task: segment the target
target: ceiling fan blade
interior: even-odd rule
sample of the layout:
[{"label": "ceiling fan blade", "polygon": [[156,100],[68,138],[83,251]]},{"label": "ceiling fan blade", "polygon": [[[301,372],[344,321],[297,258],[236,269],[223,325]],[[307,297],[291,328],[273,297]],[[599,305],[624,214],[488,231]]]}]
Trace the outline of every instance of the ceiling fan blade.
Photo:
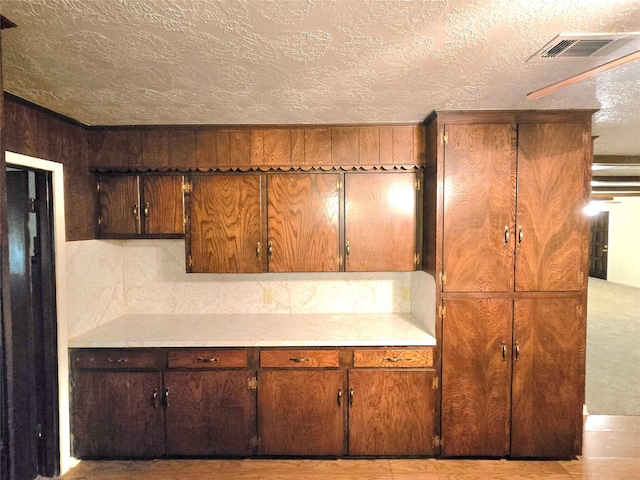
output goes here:
[{"label": "ceiling fan blade", "polygon": [[567,86],[574,84],[591,77],[597,74],[623,65],[640,58],[640,50],[611,61],[604,64],[568,78],[527,94],[527,98],[534,99],[554,92]]}]

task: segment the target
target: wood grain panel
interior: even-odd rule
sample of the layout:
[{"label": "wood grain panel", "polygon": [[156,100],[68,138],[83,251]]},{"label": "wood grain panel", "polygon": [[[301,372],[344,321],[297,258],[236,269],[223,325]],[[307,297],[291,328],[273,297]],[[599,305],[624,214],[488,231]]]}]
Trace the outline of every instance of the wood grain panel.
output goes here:
[{"label": "wood grain panel", "polygon": [[409,371],[377,369],[379,370],[350,370],[349,376],[350,401],[349,416],[349,455],[433,455],[432,439],[434,435],[435,409],[435,396],[432,387],[435,371]]},{"label": "wood grain panel", "polygon": [[184,220],[184,205],[182,187],[184,177],[179,175],[146,175],[141,177],[143,196],[143,204],[141,210],[145,234],[172,234],[181,235],[185,233]]},{"label": "wood grain panel", "polygon": [[215,130],[196,130],[196,162],[197,168],[203,170],[217,167],[217,134]]},{"label": "wood grain panel", "polygon": [[305,368],[330,367],[339,367],[339,354],[338,350],[293,350],[288,349],[284,350],[262,350],[260,353],[260,367]]},{"label": "wood grain panel", "polygon": [[4,103],[3,122],[3,149],[12,152],[33,156],[37,150],[37,128],[36,111],[8,98]]},{"label": "wood grain panel", "polygon": [[380,162],[380,127],[365,127],[358,129],[359,133],[359,146],[358,159],[360,165],[378,165]]},{"label": "wood grain panel", "polygon": [[250,440],[252,431],[251,395],[247,385],[249,374],[230,371],[214,371],[165,372],[165,385],[169,392],[169,404],[166,408],[166,455],[217,455],[248,456],[251,452]]},{"label": "wood grain panel", "polygon": [[176,349],[174,348],[168,351],[168,368],[187,368],[206,369],[229,368],[236,368],[247,367],[248,359],[246,350],[240,349],[224,350],[226,349]]},{"label": "wood grain panel", "polygon": [[513,394],[511,449],[512,457],[570,458],[578,452],[582,430],[582,408],[584,397],[586,325],[583,313],[579,311],[583,297],[579,295],[573,297],[528,299],[516,299],[514,314],[514,342],[518,342],[519,354],[513,358]]},{"label": "wood grain panel", "polygon": [[251,129],[251,159],[250,164],[254,166],[264,165],[264,129]]},{"label": "wood grain panel", "polygon": [[269,259],[269,272],[305,272],[338,271],[339,239],[339,198],[337,187],[339,174],[295,174],[273,174],[268,177],[268,241],[272,248],[272,254]]},{"label": "wood grain panel", "polygon": [[192,129],[173,129],[168,132],[168,166],[175,169],[196,168],[195,153],[195,131]]},{"label": "wood grain panel", "polygon": [[393,164],[393,127],[387,126],[382,126],[379,130],[379,147],[380,155],[379,153],[380,164],[386,165]]},{"label": "wood grain panel", "polygon": [[121,234],[141,234],[139,188],[137,176],[111,176],[101,175],[98,179],[100,185],[99,206],[101,219],[100,230],[100,235]]},{"label": "wood grain panel", "polygon": [[229,165],[235,167],[251,165],[251,130],[231,130],[229,133]]},{"label": "wood grain panel", "polygon": [[230,157],[231,151],[229,130],[217,130],[216,135],[217,166],[222,167],[226,167],[230,166]]},{"label": "wood grain panel", "polygon": [[258,373],[258,410],[259,455],[314,456],[335,456],[344,454],[344,404],[340,405],[338,401],[339,392],[344,388],[345,372],[338,370],[263,370]]},{"label": "wood grain panel", "polygon": [[108,130],[104,131],[96,132],[93,145],[96,147],[93,151],[94,155],[89,165],[99,167],[118,167],[123,166],[128,155],[128,146],[129,140],[128,133],[123,130]]},{"label": "wood grain panel", "polygon": [[515,241],[513,228],[515,215],[515,165],[514,126],[507,124],[483,125],[446,125],[448,141],[445,145],[444,158],[444,211],[443,270],[446,275],[445,291],[491,291],[500,292],[511,291],[513,284],[513,250]]},{"label": "wood grain panel", "polygon": [[152,168],[165,169],[169,167],[169,149],[168,132],[164,129],[155,129],[145,131],[143,132],[143,156],[145,167]]},{"label": "wood grain panel", "polygon": [[583,287],[586,276],[586,266],[583,261],[583,254],[589,246],[585,243],[587,227],[587,216],[582,212],[589,199],[589,149],[585,142],[587,127],[583,124],[520,124],[518,131],[518,199],[517,228],[522,227],[522,241],[518,243],[516,250],[516,291],[577,291]]},{"label": "wood grain panel", "polygon": [[415,269],[414,257],[415,251],[416,205],[415,173],[400,173],[384,172],[382,173],[345,173],[345,238],[349,245],[350,252],[346,255],[345,270],[350,271],[410,271]]},{"label": "wood grain panel", "polygon": [[393,127],[393,163],[396,164],[409,165],[415,163],[413,148],[414,146],[414,127]]},{"label": "wood grain panel", "polygon": [[446,312],[443,322],[442,363],[442,436],[445,440],[441,453],[446,456],[506,456],[509,452],[510,394],[511,384],[511,348],[512,300],[507,298],[495,299],[450,299],[444,301]]},{"label": "wood grain panel", "polygon": [[358,349],[353,352],[353,367],[379,367],[386,368],[421,367],[433,367],[433,349],[407,350],[409,349],[393,350],[386,349],[366,350],[360,350]]},{"label": "wood grain panel", "polygon": [[355,165],[359,164],[358,154],[359,152],[359,129],[354,127],[344,127],[342,128],[332,128],[332,138],[331,161],[333,165]]},{"label": "wood grain panel", "polygon": [[162,455],[164,448],[163,408],[154,408],[153,399],[154,391],[160,392],[162,385],[161,372],[112,372],[82,371],[75,374],[74,388],[72,390],[73,455],[78,458],[139,457],[156,457]]},{"label": "wood grain panel", "polygon": [[132,129],[128,131],[127,145],[128,143],[127,156],[127,163],[132,169],[139,168],[144,168],[144,134],[142,130],[138,129]]},{"label": "wood grain panel", "polygon": [[[65,136],[62,130],[65,122],[43,111],[36,111],[36,139],[37,143],[35,156],[53,161],[62,163],[62,143]],[[122,156],[121,162],[126,161],[126,157]]]},{"label": "wood grain panel", "polygon": [[305,129],[305,155],[304,164],[314,166],[327,165],[331,165],[331,129]]},{"label": "wood grain panel", "polygon": [[290,129],[291,147],[291,165],[296,166],[300,166],[304,165],[305,161],[305,130],[301,129]]},{"label": "wood grain panel", "polygon": [[162,363],[159,352],[155,350],[139,349],[84,349],[80,350],[75,350],[72,355],[72,360],[74,368],[87,369],[148,369],[160,367]]},{"label": "wood grain panel", "polygon": [[[260,176],[255,174],[235,174],[233,175],[196,175],[192,177],[193,190],[190,196],[190,250],[193,261],[192,272],[245,273],[256,273],[262,270],[261,259],[257,251],[258,244],[262,242]],[[265,245],[261,245],[261,255],[266,253]]]},{"label": "wood grain panel", "polygon": [[291,134],[289,129],[271,129],[265,130],[264,139],[264,165],[283,166],[291,165]]}]

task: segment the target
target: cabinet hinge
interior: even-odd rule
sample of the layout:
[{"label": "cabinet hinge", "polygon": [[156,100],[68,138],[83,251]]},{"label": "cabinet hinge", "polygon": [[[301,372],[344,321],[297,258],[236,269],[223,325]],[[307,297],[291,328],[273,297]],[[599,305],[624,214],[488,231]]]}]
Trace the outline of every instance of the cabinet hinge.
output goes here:
[{"label": "cabinet hinge", "polygon": [[440,281],[444,286],[446,283],[446,273],[440,272]]},{"label": "cabinet hinge", "polygon": [[97,182],[96,185],[97,192],[100,192],[101,188],[100,182]]},{"label": "cabinet hinge", "polygon": [[446,144],[447,142],[448,144],[448,135],[445,133],[443,133],[442,138],[442,142]]},{"label": "cabinet hinge", "polygon": [[342,256],[338,256],[337,258],[337,262],[339,266],[342,266],[343,264],[343,258]]},{"label": "cabinet hinge", "polygon": [[414,262],[416,266],[418,266],[420,265],[420,261],[421,257],[420,253],[415,253],[414,256]]},{"label": "cabinet hinge", "polygon": [[583,309],[582,305],[577,305],[576,308],[576,313],[579,318],[580,316],[581,318]]},{"label": "cabinet hinge", "polygon": [[336,181],[336,190],[338,191],[342,191],[343,189],[343,183],[342,181],[338,181],[337,183]]},{"label": "cabinet hinge", "polygon": [[579,286],[580,285],[582,286],[584,283],[584,271],[580,271],[578,275]]},{"label": "cabinet hinge", "polygon": [[250,445],[252,448],[256,448],[259,446],[260,440],[257,436],[251,436],[250,441]]},{"label": "cabinet hinge", "polygon": [[182,185],[182,189],[184,193],[191,193],[192,189],[192,183],[189,181],[183,181]]},{"label": "cabinet hinge", "polygon": [[439,436],[434,436],[432,439],[432,445],[434,449],[437,448],[442,447],[444,442],[443,443],[443,439]]},{"label": "cabinet hinge", "polygon": [[439,376],[438,378],[437,376],[432,379],[432,389],[434,389],[434,390],[439,388]]},{"label": "cabinet hinge", "polygon": [[97,221],[98,225],[101,225],[102,223],[102,218],[100,215],[97,217]]},{"label": "cabinet hinge", "polygon": [[193,259],[191,254],[189,254],[187,259],[189,268],[192,268],[193,266]]},{"label": "cabinet hinge", "polygon": [[254,390],[257,389],[258,385],[258,381],[257,378],[253,378],[253,377],[248,379],[248,383],[247,385],[248,389]]},{"label": "cabinet hinge", "polygon": [[420,179],[416,179],[415,182],[415,189],[419,191],[422,189],[422,183]]},{"label": "cabinet hinge", "polygon": [[441,305],[439,308],[439,316],[443,321],[446,314],[446,307]]}]

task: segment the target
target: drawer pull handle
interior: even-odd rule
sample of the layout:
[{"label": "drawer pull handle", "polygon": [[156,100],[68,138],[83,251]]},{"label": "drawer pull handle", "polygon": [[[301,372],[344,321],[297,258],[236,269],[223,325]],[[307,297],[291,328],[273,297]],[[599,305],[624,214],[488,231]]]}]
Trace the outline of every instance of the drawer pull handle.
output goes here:
[{"label": "drawer pull handle", "polygon": [[353,388],[349,388],[349,405],[352,406],[353,406],[354,396],[354,392]]},{"label": "drawer pull handle", "polygon": [[504,239],[505,246],[506,245],[508,245],[510,236],[509,230],[508,226],[505,226]]},{"label": "drawer pull handle", "polygon": [[308,357],[290,357],[289,360],[294,362],[299,363],[309,362],[311,359]]},{"label": "drawer pull handle", "polygon": [[343,393],[342,395],[342,390],[341,387],[338,391],[337,399],[337,403],[340,408],[342,404],[342,399]]},{"label": "drawer pull handle", "polygon": [[133,205],[132,209],[132,213],[133,217],[137,220],[139,217],[139,208],[137,203]]},{"label": "drawer pull handle", "polygon": [[165,407],[169,407],[169,389],[170,388],[166,387],[164,393],[164,405]]},{"label": "drawer pull handle", "polygon": [[258,261],[260,261],[262,257],[261,256],[261,242],[257,242],[256,249],[256,256]]},{"label": "drawer pull handle", "polygon": [[271,260],[273,255],[273,247],[272,242],[268,242],[268,246],[267,250],[268,260]]},{"label": "drawer pull handle", "polygon": [[400,357],[394,356],[392,357],[387,356],[383,357],[383,359],[389,362],[395,363],[401,361],[405,359],[401,356]]},{"label": "drawer pull handle", "polygon": [[152,402],[155,409],[159,408],[159,392],[158,388],[154,388],[153,394],[152,397]]},{"label": "drawer pull handle", "polygon": [[109,363],[126,363],[128,359],[124,358],[120,358],[114,359],[110,357],[105,360]]},{"label": "drawer pull handle", "polygon": [[520,349],[519,344],[516,340],[515,345],[515,358],[518,359],[520,354]]},{"label": "drawer pull handle", "polygon": [[522,243],[524,237],[524,233],[522,229],[522,226],[519,226],[518,241],[519,244],[523,244]]},{"label": "drawer pull handle", "polygon": [[503,341],[502,348],[502,360],[503,362],[506,361],[507,349],[506,345]]},{"label": "drawer pull handle", "polygon": [[217,358],[213,357],[211,358],[197,357],[197,361],[203,363],[210,363],[217,362],[220,360]]},{"label": "drawer pull handle", "polygon": [[143,211],[145,218],[148,218],[149,214],[150,204],[149,202],[145,202],[145,206]]},{"label": "drawer pull handle", "polygon": [[350,243],[348,240],[346,243],[345,252],[346,258],[349,258],[350,256],[350,250],[351,248]]}]

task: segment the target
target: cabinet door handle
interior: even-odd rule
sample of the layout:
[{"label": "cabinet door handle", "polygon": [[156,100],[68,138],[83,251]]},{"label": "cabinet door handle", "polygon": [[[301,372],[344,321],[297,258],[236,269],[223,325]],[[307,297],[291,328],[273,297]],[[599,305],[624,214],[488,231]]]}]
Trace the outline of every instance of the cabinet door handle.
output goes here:
[{"label": "cabinet door handle", "polygon": [[169,407],[170,403],[169,402],[169,389],[170,388],[166,387],[164,393],[164,405],[165,407]]},{"label": "cabinet door handle", "polygon": [[153,406],[156,410],[159,406],[159,392],[158,388],[154,388],[154,389],[152,396],[152,400]]},{"label": "cabinet door handle", "polygon": [[521,244],[523,240],[524,234],[522,228],[522,226],[519,226],[518,229],[519,229],[518,238],[518,243]]},{"label": "cabinet door handle", "polygon": [[346,258],[349,258],[350,254],[350,243],[348,240],[346,243],[345,250],[345,254]]},{"label": "cabinet door handle", "polygon": [[294,362],[299,363],[309,362],[311,359],[308,357],[290,357],[289,360]]},{"label": "cabinet door handle", "polygon": [[508,245],[510,236],[509,230],[508,226],[505,226],[504,239],[505,246],[506,245]]},{"label": "cabinet door handle", "polygon": [[342,395],[342,390],[341,387],[338,391],[337,398],[337,403],[340,408],[342,404],[342,399],[343,393]]},{"label": "cabinet door handle", "polygon": [[397,356],[391,357],[386,356],[382,358],[389,362],[396,363],[396,362],[404,360],[404,359],[402,356],[398,357]]},{"label": "cabinet door handle", "polygon": [[353,406],[354,396],[354,392],[353,388],[349,388],[349,405],[352,406]]},{"label": "cabinet door handle", "polygon": [[269,242],[268,245],[267,253],[268,255],[268,260],[271,260],[273,255],[273,247],[272,242]]},{"label": "cabinet door handle", "polygon": [[145,207],[143,211],[145,218],[149,216],[149,210],[150,206],[149,202],[145,202]]},{"label": "cabinet door handle", "polygon": [[516,341],[515,344],[515,358],[518,359],[520,354],[520,349],[518,341]]},{"label": "cabinet door handle", "polygon": [[257,242],[256,249],[256,254],[257,260],[261,260],[261,243],[259,242]]},{"label": "cabinet door handle", "polygon": [[139,215],[139,208],[137,203],[133,205],[132,210],[132,214],[135,219],[138,219]]},{"label": "cabinet door handle", "polygon": [[503,362],[506,361],[507,350],[506,343],[503,342],[502,345],[502,360]]},{"label": "cabinet door handle", "polygon": [[211,358],[197,357],[196,361],[203,363],[209,363],[218,362],[219,360],[218,358],[214,357]]}]

